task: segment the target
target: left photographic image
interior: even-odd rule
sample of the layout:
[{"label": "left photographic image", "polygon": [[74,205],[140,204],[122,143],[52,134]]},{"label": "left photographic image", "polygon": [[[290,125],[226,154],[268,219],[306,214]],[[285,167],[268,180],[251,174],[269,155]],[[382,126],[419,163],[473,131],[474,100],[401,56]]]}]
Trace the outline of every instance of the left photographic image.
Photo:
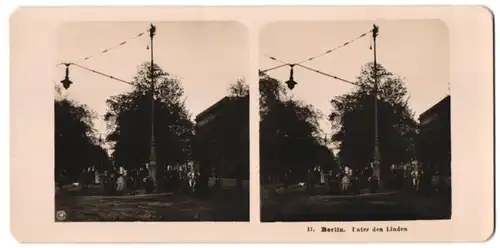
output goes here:
[{"label": "left photographic image", "polygon": [[57,32],[53,79],[54,87],[55,222],[98,221],[249,221],[249,89],[245,80],[249,51],[247,29],[237,22],[81,22],[62,25]]}]

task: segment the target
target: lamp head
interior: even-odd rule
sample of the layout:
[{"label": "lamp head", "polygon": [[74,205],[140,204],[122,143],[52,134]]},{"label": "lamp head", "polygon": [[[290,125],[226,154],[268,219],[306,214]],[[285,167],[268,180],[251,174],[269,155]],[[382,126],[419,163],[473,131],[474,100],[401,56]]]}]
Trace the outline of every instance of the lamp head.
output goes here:
[{"label": "lamp head", "polygon": [[372,31],[372,35],[374,38],[378,36],[379,31],[379,27],[378,26],[374,24],[373,27]]},{"label": "lamp head", "polygon": [[156,26],[152,24],[150,24],[150,28],[149,30],[151,39],[155,34],[156,32]]},{"label": "lamp head", "polygon": [[70,80],[69,79],[69,68],[70,64],[68,63],[64,65],[66,66],[66,68],[65,75],[66,73],[64,80],[61,81],[61,83],[66,90],[68,89],[73,82]]},{"label": "lamp head", "polygon": [[290,90],[293,90],[295,86],[296,84],[297,86],[297,82],[294,81],[292,77],[290,80],[289,78],[289,80],[285,82]]},{"label": "lamp head", "polygon": [[70,79],[66,77],[65,79],[61,81],[61,83],[66,90],[68,89],[73,82],[69,80]]},{"label": "lamp head", "polygon": [[294,72],[294,64],[291,64],[290,67],[290,76],[289,80],[285,82],[290,90],[293,90],[295,86],[295,85],[299,84],[295,81],[294,80],[293,74]]}]

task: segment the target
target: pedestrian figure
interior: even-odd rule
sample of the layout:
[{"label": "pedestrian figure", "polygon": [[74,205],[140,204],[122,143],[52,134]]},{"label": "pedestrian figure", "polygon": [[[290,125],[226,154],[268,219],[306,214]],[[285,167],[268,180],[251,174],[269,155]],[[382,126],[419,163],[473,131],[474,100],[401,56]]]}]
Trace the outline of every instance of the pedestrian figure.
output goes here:
[{"label": "pedestrian figure", "polygon": [[143,181],[146,193],[148,193],[148,194],[153,192],[155,187],[155,183],[153,178],[149,176],[147,176],[147,177],[143,179]]},{"label": "pedestrian figure", "polygon": [[314,184],[319,183],[317,184],[321,184],[321,171],[318,165],[316,168],[315,166],[314,173]]},{"label": "pedestrian figure", "polygon": [[370,192],[373,193],[377,192],[377,191],[379,188],[379,180],[377,176],[372,176],[369,178],[370,186]]},{"label": "pedestrian figure", "polygon": [[140,181],[139,179],[140,184],[140,188],[146,188],[146,184],[145,184],[149,175],[149,170],[143,166],[141,167],[140,168],[139,173]]},{"label": "pedestrian figure", "polygon": [[197,174],[195,170],[196,169],[193,169],[188,173],[187,177],[188,175],[188,182],[190,190],[193,192],[195,191],[196,184]]},{"label": "pedestrian figure", "polygon": [[94,181],[96,185],[100,185],[100,174],[98,169],[95,169],[94,172]]},{"label": "pedestrian figure", "polygon": [[125,179],[125,182],[126,190],[131,191],[132,191],[133,194],[134,188],[134,180],[132,172],[128,170],[124,170],[124,174],[123,175]]},{"label": "pedestrian figure", "polygon": [[217,186],[217,180],[214,168],[212,168],[212,171],[208,181],[208,186],[209,188],[213,188]]},{"label": "pedestrian figure", "polygon": [[103,182],[106,194],[109,195],[110,195],[114,194],[115,190],[115,186],[114,184],[115,180],[114,179],[114,175],[113,173],[109,174],[108,173],[106,170],[103,177]]},{"label": "pedestrian figure", "polygon": [[142,167],[140,167],[139,170],[136,171],[136,173],[137,181],[136,179],[137,187],[138,189],[142,189],[144,187],[143,180],[144,179],[143,174],[144,168]]},{"label": "pedestrian figure", "polygon": [[139,172],[140,174],[140,170],[137,170],[137,169],[132,172],[134,174],[130,176],[134,178],[133,180],[134,184],[135,191],[136,190],[137,190],[141,188],[141,184],[142,178],[141,179]]},{"label": "pedestrian figure", "polygon": [[86,169],[82,169],[80,173],[80,175],[78,185],[81,191],[86,191],[87,187],[87,171]]},{"label": "pedestrian figure", "polygon": [[289,176],[288,172],[285,172],[283,176],[283,185],[284,189],[288,189],[289,183]]},{"label": "pedestrian figure", "polygon": [[120,193],[124,193],[126,191],[127,187],[126,180],[126,176],[122,174],[121,175],[119,174],[117,179],[116,182],[116,191]]},{"label": "pedestrian figure", "polygon": [[313,170],[314,169],[309,169],[308,172],[306,182],[306,190],[308,193],[312,193],[314,190],[315,179],[315,174]]},{"label": "pedestrian figure", "polygon": [[421,176],[419,171],[418,169],[414,169],[411,174],[412,179],[413,189],[416,191],[418,191],[420,186],[420,176]]},{"label": "pedestrian figure", "polygon": [[108,172],[105,170],[102,175],[101,174],[99,179],[100,185],[100,189],[102,193],[106,193],[108,180]]},{"label": "pedestrian figure", "polygon": [[351,181],[352,189],[355,194],[359,194],[360,192],[359,180],[358,176],[352,176]]},{"label": "pedestrian figure", "polygon": [[320,184],[323,185],[326,183],[326,175],[324,171],[322,169],[320,172]]},{"label": "pedestrian figure", "polygon": [[125,170],[125,175],[127,190],[133,194],[135,190],[135,184],[133,171]]},{"label": "pedestrian figure", "polygon": [[349,179],[347,175],[345,175],[342,177],[341,184],[341,189],[344,193],[345,192],[348,190],[349,184]]},{"label": "pedestrian figure", "polygon": [[166,165],[165,182],[166,182],[165,189],[168,191],[170,191],[174,189],[174,180],[173,175],[174,177],[174,172],[172,166],[170,165]]},{"label": "pedestrian figure", "polygon": [[90,167],[89,167],[87,171],[87,185],[91,185],[95,184],[95,171],[94,166]]}]

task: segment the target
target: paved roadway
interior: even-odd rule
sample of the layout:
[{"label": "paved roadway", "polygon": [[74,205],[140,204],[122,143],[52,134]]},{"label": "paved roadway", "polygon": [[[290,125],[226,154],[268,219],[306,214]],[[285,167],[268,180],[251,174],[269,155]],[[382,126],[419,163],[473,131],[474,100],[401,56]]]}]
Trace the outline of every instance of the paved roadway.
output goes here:
[{"label": "paved roadway", "polygon": [[213,194],[205,199],[196,198],[185,194],[177,193],[173,193],[158,195],[122,196],[115,197],[103,196],[64,196],[56,197],[56,221],[57,219],[57,210],[66,212],[65,221],[249,221],[249,204],[248,193],[236,193],[236,190],[222,190]]},{"label": "paved roadway", "polygon": [[325,194],[311,195],[307,195],[302,188],[282,191],[277,191],[271,190],[264,194],[261,207],[261,220],[265,222],[282,221],[369,221],[402,220],[443,219],[449,218],[450,212],[448,202],[442,198],[434,197],[425,197],[413,194],[393,191],[373,194],[364,194],[356,196],[350,195],[329,195]]}]

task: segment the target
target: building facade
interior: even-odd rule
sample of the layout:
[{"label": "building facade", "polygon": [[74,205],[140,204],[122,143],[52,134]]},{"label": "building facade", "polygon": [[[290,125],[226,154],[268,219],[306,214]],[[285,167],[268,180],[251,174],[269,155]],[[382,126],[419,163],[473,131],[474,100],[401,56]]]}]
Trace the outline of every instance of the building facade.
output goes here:
[{"label": "building facade", "polygon": [[225,97],[196,116],[196,124],[195,139],[193,153],[196,167],[203,173],[215,174],[222,178],[231,178],[235,179],[248,180],[249,176],[249,96],[243,97]]},{"label": "building facade", "polygon": [[447,96],[429,109],[427,110],[419,116],[419,137],[417,145],[417,152],[420,167],[427,176],[431,176],[437,173],[443,177],[451,177],[451,142],[450,107],[451,100],[450,96]]}]

